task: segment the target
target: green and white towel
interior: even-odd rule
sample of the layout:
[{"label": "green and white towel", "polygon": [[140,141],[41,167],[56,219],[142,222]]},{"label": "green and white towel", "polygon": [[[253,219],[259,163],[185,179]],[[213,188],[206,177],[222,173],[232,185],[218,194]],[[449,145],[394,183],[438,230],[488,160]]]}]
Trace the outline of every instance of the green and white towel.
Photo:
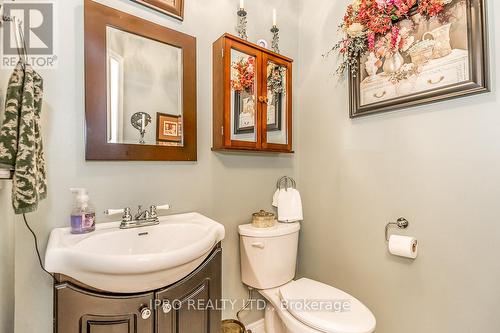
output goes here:
[{"label": "green and white towel", "polygon": [[39,201],[44,199],[47,194],[46,174],[40,124],[40,116],[42,107],[43,87],[43,80],[40,75],[36,73],[30,65],[19,62],[16,67],[9,81],[7,92],[4,123],[0,129],[0,168],[14,170],[12,200],[14,210],[17,215],[37,211]]}]

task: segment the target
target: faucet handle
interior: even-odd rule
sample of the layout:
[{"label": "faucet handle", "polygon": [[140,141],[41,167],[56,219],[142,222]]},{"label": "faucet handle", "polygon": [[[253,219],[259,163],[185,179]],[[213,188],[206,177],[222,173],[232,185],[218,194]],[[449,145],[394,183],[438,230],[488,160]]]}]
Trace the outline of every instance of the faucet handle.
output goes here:
[{"label": "faucet handle", "polygon": [[168,204],[164,204],[166,205],[158,206],[157,205],[156,210],[168,210],[172,207]]},{"label": "faucet handle", "polygon": [[104,211],[104,214],[108,216],[120,214],[123,214],[125,211],[125,209],[108,209]]},{"label": "faucet handle", "polygon": [[165,204],[167,205],[157,206],[154,205],[150,206],[149,214],[150,212],[150,218],[158,218],[158,214],[157,211],[160,210],[168,210],[170,209],[170,205],[169,204]]},{"label": "faucet handle", "polygon": [[122,217],[122,221],[127,222],[128,222],[132,221],[133,217],[132,219],[131,209],[128,207],[124,209],[124,215]]},{"label": "faucet handle", "polygon": [[108,216],[116,215],[119,214],[123,214],[122,216],[122,220],[126,222],[128,222],[132,220],[131,211],[129,207],[122,209],[108,209],[104,211],[104,214]]}]

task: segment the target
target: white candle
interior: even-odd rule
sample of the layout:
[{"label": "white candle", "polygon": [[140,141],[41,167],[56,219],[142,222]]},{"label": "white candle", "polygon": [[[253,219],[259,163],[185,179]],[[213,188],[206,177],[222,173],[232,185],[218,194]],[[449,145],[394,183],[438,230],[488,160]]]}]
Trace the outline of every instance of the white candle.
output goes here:
[{"label": "white candle", "polygon": [[240,9],[244,9],[244,0],[240,0]]},{"label": "white candle", "polygon": [[273,26],[276,27],[277,25],[277,14],[276,9],[273,9]]},{"label": "white candle", "polygon": [[142,114],[141,129],[141,131],[145,131],[146,115],[144,114]]}]

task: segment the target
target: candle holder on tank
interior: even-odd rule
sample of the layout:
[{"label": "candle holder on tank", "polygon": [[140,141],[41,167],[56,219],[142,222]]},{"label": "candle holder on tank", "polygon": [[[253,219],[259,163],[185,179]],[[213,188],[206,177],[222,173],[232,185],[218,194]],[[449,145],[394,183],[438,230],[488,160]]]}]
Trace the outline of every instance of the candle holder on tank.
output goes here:
[{"label": "candle holder on tank", "polygon": [[240,8],[237,12],[238,19],[238,23],[236,29],[236,31],[239,37],[245,40],[248,40],[247,29],[247,12],[244,8]]},{"label": "candle holder on tank", "polygon": [[279,54],[280,53],[279,40],[279,28],[275,25],[271,28],[270,32],[271,31],[273,35],[271,46],[272,51]]}]

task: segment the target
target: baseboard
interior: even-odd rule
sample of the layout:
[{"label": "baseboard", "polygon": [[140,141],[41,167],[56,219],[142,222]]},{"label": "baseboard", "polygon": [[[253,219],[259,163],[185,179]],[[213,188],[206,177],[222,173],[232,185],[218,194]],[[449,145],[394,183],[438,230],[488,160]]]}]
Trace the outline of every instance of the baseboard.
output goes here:
[{"label": "baseboard", "polygon": [[259,320],[246,326],[246,329],[252,331],[252,333],[265,333],[265,330],[264,319],[260,319],[262,320]]}]

